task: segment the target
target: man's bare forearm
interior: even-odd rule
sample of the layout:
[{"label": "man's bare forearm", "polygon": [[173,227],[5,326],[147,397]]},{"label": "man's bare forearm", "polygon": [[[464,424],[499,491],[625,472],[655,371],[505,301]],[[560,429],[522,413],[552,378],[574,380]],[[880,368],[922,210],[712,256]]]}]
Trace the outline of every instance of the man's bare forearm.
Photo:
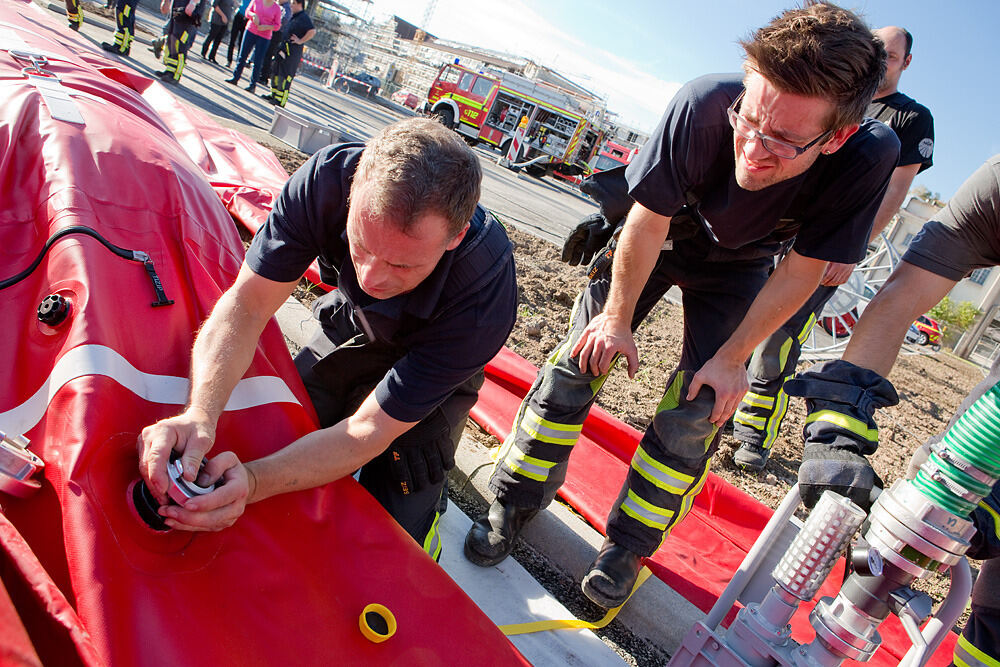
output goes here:
[{"label": "man's bare forearm", "polygon": [[189,407],[202,410],[215,422],[220,417],[231,394],[252,361],[263,325],[255,326],[235,297],[228,292],[223,295],[197,336],[192,351],[191,384]]},{"label": "man's bare forearm", "polygon": [[852,334],[842,358],[856,365],[876,372],[885,377],[890,373],[910,324],[919,316],[939,302],[956,283],[952,280],[905,262],[901,262],[867,307]]},{"label": "man's bare forearm", "polygon": [[249,502],[256,502],[278,494],[317,487],[349,475],[380,454],[398,437],[413,425],[390,418],[378,406],[373,395],[369,395],[357,412],[331,427],[309,433],[273,454],[246,464],[254,480],[251,484]]},{"label": "man's bare forearm", "polygon": [[899,210],[903,203],[920,165],[916,164],[897,167],[891,176],[889,184],[875,217],[869,241],[873,241],[886,227]]},{"label": "man's bare forearm", "polygon": [[280,283],[260,277],[244,264],[233,286],[222,295],[197,336],[192,350],[191,383],[188,407],[201,410],[215,422],[221,415],[232,392],[252,361],[259,338],[266,324],[295,287],[295,282]]},{"label": "man's bare forearm", "polygon": [[617,244],[613,260],[612,281],[604,313],[608,317],[627,324],[631,323],[637,301],[655,265],[670,226],[670,218],[655,213],[638,204],[634,204],[628,215]]}]

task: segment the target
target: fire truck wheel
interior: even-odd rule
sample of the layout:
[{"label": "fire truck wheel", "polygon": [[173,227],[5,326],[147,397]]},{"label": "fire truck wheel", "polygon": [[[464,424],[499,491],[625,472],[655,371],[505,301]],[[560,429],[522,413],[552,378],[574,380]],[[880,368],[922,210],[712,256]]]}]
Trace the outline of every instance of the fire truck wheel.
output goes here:
[{"label": "fire truck wheel", "polygon": [[441,123],[450,129],[454,127],[454,113],[452,109],[448,107],[442,107],[433,112]]}]

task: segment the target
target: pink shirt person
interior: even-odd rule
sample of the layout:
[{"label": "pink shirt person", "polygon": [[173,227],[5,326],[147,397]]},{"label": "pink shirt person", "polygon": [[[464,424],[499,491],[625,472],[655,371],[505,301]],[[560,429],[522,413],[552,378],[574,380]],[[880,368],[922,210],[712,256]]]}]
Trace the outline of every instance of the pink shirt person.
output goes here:
[{"label": "pink shirt person", "polygon": [[246,30],[265,39],[270,39],[274,30],[281,26],[281,7],[273,0],[253,0],[246,11]]}]

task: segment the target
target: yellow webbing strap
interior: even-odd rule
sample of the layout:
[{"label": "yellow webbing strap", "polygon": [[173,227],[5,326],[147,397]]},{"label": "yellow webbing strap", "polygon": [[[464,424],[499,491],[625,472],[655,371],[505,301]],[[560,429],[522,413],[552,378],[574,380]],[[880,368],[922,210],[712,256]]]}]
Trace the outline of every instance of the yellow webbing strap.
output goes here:
[{"label": "yellow webbing strap", "polygon": [[637,579],[626,601],[617,607],[611,610],[601,619],[595,622],[588,622],[577,619],[557,620],[550,620],[502,625],[497,627],[507,636],[511,636],[553,630],[566,629],[599,629],[604,627],[612,621],[634,593],[652,574],[648,567],[643,566],[638,574]]}]

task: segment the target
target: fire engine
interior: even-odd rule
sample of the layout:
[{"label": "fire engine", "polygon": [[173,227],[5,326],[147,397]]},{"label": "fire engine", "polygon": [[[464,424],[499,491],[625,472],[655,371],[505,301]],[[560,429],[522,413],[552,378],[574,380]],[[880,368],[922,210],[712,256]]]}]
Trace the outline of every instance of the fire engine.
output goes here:
[{"label": "fire engine", "polygon": [[626,146],[610,140],[606,140],[600,146],[590,164],[593,171],[598,172],[629,164],[638,151],[637,147],[630,148]]},{"label": "fire engine", "polygon": [[603,103],[595,99],[588,99],[562,88],[507,72],[478,72],[458,64],[445,64],[440,70],[429,91],[425,111],[436,116],[447,126],[454,129],[472,142],[484,142],[507,152],[515,130],[523,118],[527,119],[525,137],[514,163],[525,168],[529,174],[540,176],[553,172],[571,176],[589,172],[589,164],[602,137],[599,128],[604,112]]}]

